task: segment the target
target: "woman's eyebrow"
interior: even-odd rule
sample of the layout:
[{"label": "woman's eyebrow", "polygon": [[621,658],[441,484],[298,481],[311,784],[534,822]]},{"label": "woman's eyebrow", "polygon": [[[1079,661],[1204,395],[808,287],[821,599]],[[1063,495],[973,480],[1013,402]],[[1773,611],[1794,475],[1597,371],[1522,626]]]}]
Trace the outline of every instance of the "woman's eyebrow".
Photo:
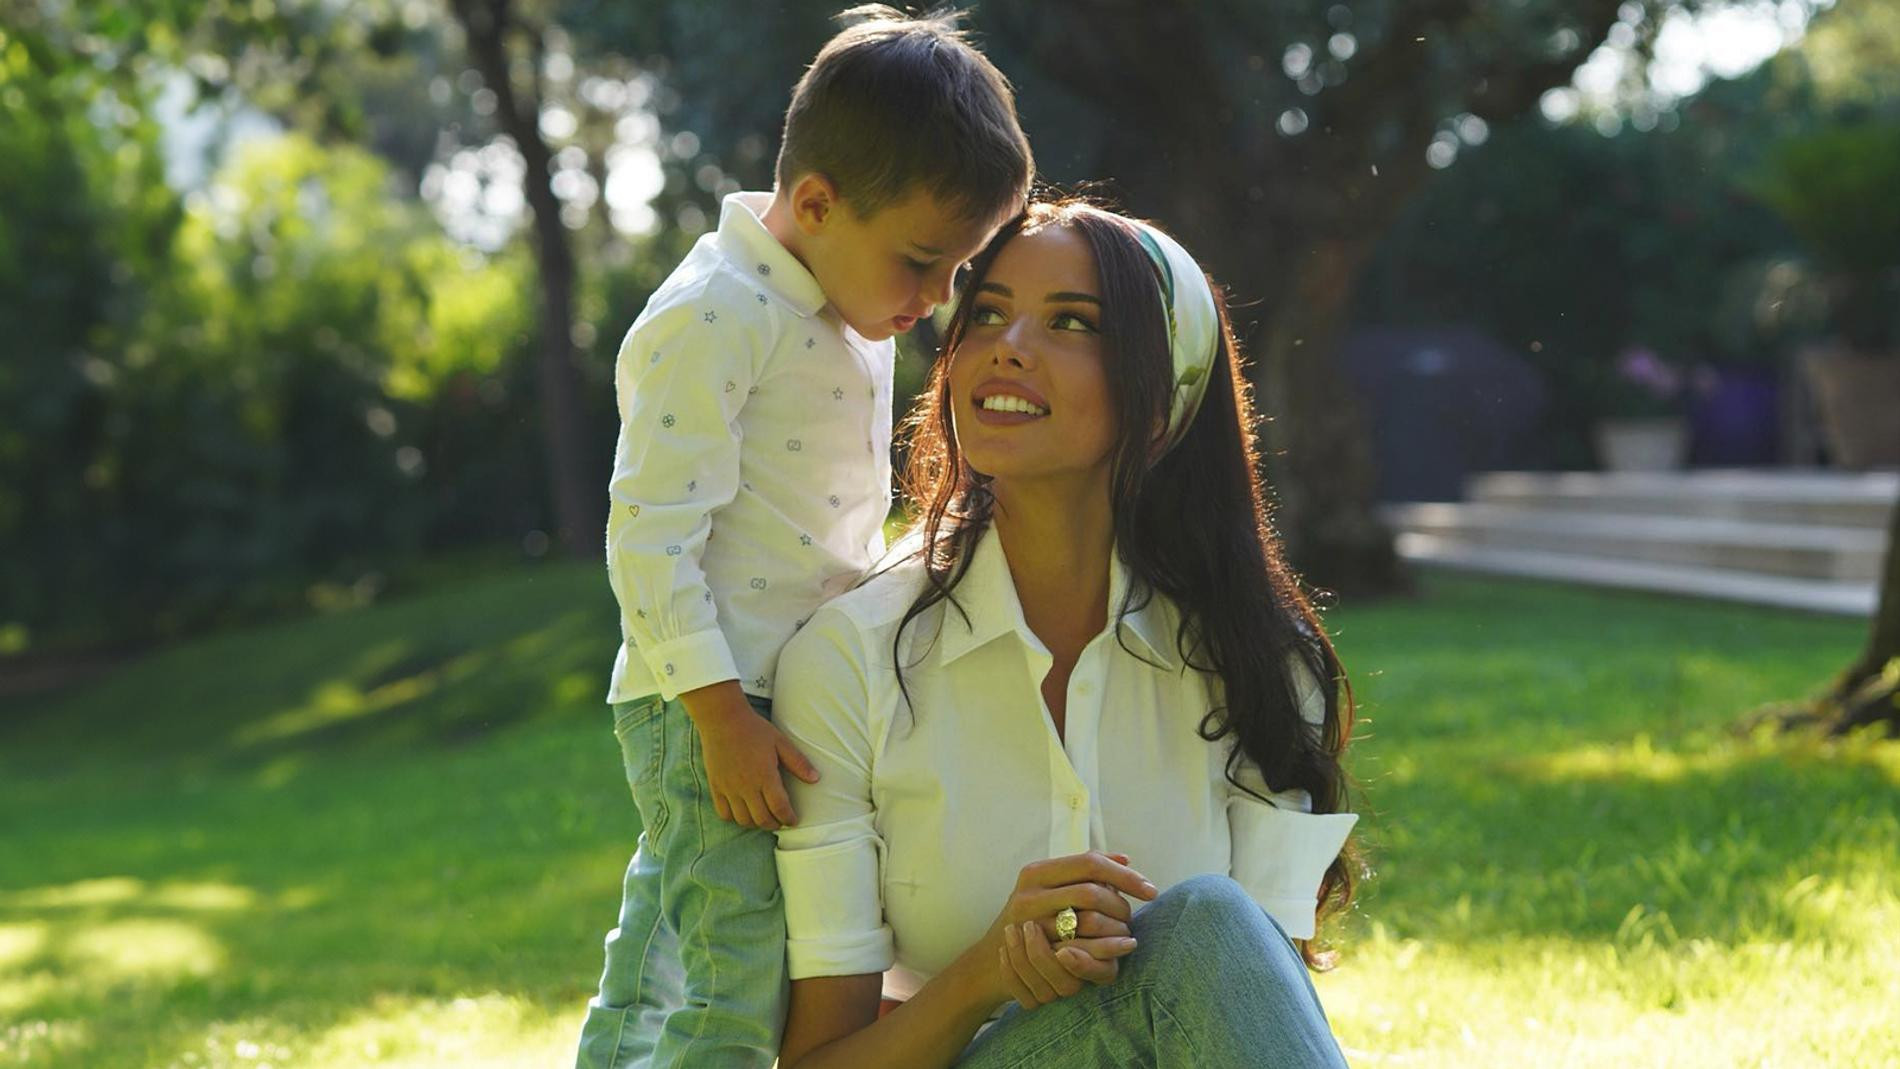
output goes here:
[{"label": "woman's eyebrow", "polygon": [[999,283],[986,281],[977,287],[978,292],[991,292],[1013,299],[1015,295],[1010,288]]},{"label": "woman's eyebrow", "polygon": [[1102,303],[1098,297],[1088,294],[1069,291],[1059,291],[1048,294],[1044,303],[1080,302],[1094,304],[1098,306]]}]

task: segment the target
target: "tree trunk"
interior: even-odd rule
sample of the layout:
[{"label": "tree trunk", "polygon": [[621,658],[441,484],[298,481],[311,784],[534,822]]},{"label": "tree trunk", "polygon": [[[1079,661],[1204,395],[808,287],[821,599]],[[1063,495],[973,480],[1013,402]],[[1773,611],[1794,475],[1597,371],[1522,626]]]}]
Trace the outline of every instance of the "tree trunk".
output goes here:
[{"label": "tree trunk", "polygon": [[525,159],[524,193],[530,214],[540,294],[536,380],[551,497],[555,508],[556,540],[571,557],[599,556],[605,519],[604,496],[591,478],[585,413],[571,335],[576,268],[568,234],[560,216],[560,204],[550,185],[552,153],[538,130],[539,92],[519,98],[511,76],[506,34],[521,27],[512,19],[511,0],[453,0],[452,6],[466,36],[469,55],[486,86],[497,95],[497,120]]},{"label": "tree trunk", "polygon": [[1395,551],[1392,534],[1376,513],[1376,466],[1369,426],[1360,400],[1335,356],[1348,327],[1348,303],[1363,254],[1337,239],[1315,242],[1299,262],[1281,298],[1268,304],[1269,318],[1253,339],[1261,413],[1269,420],[1262,428],[1269,478],[1279,502],[1276,524],[1291,558],[1312,584],[1342,593],[1375,594],[1409,589],[1408,575]]},{"label": "tree trunk", "polygon": [[1900,735],[1900,502],[1896,503],[1891,521],[1878,605],[1867,643],[1861,655],[1836,680],[1820,703],[1831,733],[1838,735],[1869,724],[1884,723],[1889,734]]}]

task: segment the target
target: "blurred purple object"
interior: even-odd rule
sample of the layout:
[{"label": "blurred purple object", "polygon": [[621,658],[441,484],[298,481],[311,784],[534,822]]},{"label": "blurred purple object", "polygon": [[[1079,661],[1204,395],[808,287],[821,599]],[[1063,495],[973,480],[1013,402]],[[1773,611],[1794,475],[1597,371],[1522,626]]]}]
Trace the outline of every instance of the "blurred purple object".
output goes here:
[{"label": "blurred purple object", "polygon": [[1756,368],[1718,368],[1705,388],[1699,388],[1690,408],[1692,440],[1691,463],[1704,466],[1768,466],[1779,461],[1780,385],[1775,371]]},{"label": "blurred purple object", "polygon": [[1618,372],[1625,381],[1644,388],[1659,400],[1668,400],[1675,397],[1682,388],[1682,375],[1678,369],[1663,360],[1651,349],[1639,346],[1625,349],[1618,359]]}]

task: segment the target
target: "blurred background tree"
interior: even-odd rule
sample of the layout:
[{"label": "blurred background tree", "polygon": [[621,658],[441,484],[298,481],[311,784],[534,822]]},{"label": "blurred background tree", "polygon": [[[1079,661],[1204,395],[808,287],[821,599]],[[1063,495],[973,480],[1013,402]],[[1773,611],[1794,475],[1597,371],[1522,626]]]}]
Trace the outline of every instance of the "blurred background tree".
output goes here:
[{"label": "blurred background tree", "polygon": [[[7,542],[0,649],[145,638],[320,600],[361,600],[456,546],[592,554],[612,437],[613,348],[654,285],[713,220],[723,193],[767,186],[789,86],[833,27],[836,4],[569,0],[279,0],[80,5],[7,0],[0,47],[0,147],[14,164],[0,178],[0,326],[17,356],[0,368],[0,537]],[[1645,59],[1670,20],[1725,4],[1576,0],[1242,4],[1057,0],[974,4],[968,23],[1013,81],[1045,176],[1062,184],[1109,178],[1108,195],[1178,231],[1233,291],[1261,390],[1281,530],[1313,583],[1342,590],[1387,590],[1404,582],[1374,506],[1370,434],[1333,355],[1351,323],[1468,323],[1538,365],[1563,399],[1538,444],[1542,464],[1587,466],[1586,423],[1611,405],[1607,356],[1634,341],[1731,365],[1777,366],[1825,327],[1824,292],[1797,236],[1754,191],[1773,145],[1831,122],[1892,115],[1893,0],[1825,7],[1796,46],[1744,77],[1659,97],[1645,80]],[[1625,59],[1610,103],[1551,107],[1606,52]],[[900,363],[900,384],[917,384],[930,353],[913,343]],[[1793,34],[1818,7],[1801,0],[1778,8]]]}]

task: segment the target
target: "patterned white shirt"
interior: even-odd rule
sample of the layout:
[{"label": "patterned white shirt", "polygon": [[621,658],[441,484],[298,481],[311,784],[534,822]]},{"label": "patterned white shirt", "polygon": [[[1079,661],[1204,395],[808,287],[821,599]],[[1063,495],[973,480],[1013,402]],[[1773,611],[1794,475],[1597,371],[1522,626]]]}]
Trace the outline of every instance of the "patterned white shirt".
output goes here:
[{"label": "patterned white shirt", "polygon": [[[787,646],[779,667],[773,720],[820,769],[815,785],[786,777],[800,823],[778,831],[777,861],[786,912],[790,977],[883,973],[886,996],[906,999],[983,935],[1012,890],[1021,867],[1032,861],[1094,849],[1128,854],[1132,865],[1164,890],[1191,875],[1230,874],[1293,938],[1313,935],[1318,883],[1358,818],[1351,814],[1313,814],[1305,791],[1269,792],[1257,766],[1244,761],[1237,774],[1272,803],[1237,789],[1224,775],[1231,738],[1208,743],[1196,728],[1219,697],[1218,678],[1184,667],[1175,647],[1178,610],[1158,595],[1114,625],[1128,579],[1118,559],[1110,564],[1110,624],[1083,648],[1068,683],[1064,732],[1059,739],[1039,688],[1053,657],[1025,623],[1001,542],[992,529],[979,542],[955,596],[968,617],[939,602],[905,627],[903,649],[893,652],[897,626],[924,585],[921,563],[908,560],[822,608]],[[1302,714],[1310,725],[1323,721],[1325,696],[1295,658]],[[903,664],[911,705],[903,700],[893,663]]]},{"label": "patterned white shirt", "polygon": [[623,638],[607,698],[614,703],[658,693],[669,700],[699,687],[737,678],[747,693],[769,698],[780,647],[819,605],[856,584],[884,549],[883,526],[889,510],[893,344],[866,340],[837,316],[815,278],[763,225],[770,193],[735,193],[724,199],[718,230],[703,237],[652,297],[621,345],[615,370],[620,420],[606,544],[609,578],[621,610]]}]

